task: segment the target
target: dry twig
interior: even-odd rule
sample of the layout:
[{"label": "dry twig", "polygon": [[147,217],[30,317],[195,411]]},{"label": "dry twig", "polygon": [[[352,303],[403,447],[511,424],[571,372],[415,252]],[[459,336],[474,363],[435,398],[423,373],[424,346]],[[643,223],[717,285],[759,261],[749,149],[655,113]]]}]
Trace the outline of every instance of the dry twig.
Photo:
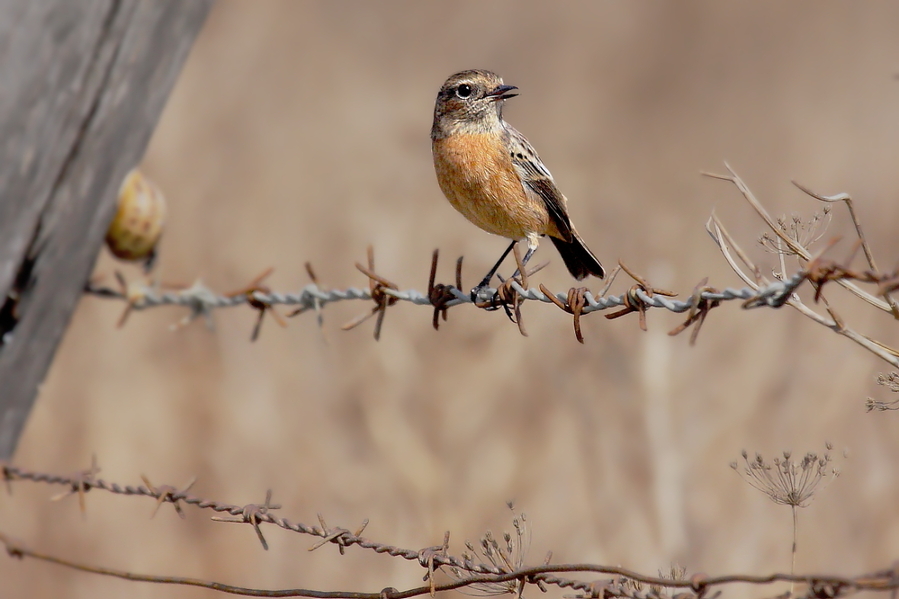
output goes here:
[{"label": "dry twig", "polygon": [[[892,365],[899,367],[899,351],[852,329],[829,303],[823,293],[824,284],[835,282],[869,304],[885,311],[893,313],[892,301],[884,284],[893,275],[876,272],[876,267],[860,272],[852,269],[850,265],[854,252],[843,262],[823,258],[824,253],[837,242],[832,241],[816,254],[801,244],[798,236],[789,234],[773,219],[739,176],[726,164],[729,175],[703,174],[734,184],[775,235],[802,264],[800,271],[788,280],[782,271],[782,290],[772,293],[761,293],[762,289],[775,290],[777,285],[762,275],[760,270],[734,240],[718,217],[714,213],[707,224],[707,230],[730,266],[751,288],[760,292],[757,296],[746,300],[743,307],[789,305],[805,316],[851,340]],[[814,301],[824,304],[826,316],[808,307],[795,291],[804,281],[809,281],[815,289]],[[877,298],[856,285],[854,281],[880,285],[879,291],[888,301]],[[859,245],[864,248],[868,247],[855,214],[851,209],[859,236]],[[781,252],[781,270],[786,269],[782,261],[785,250]],[[823,199],[803,188],[799,187],[817,199]],[[873,259],[869,259],[869,264],[873,265]],[[837,201],[826,199],[821,201]]]}]

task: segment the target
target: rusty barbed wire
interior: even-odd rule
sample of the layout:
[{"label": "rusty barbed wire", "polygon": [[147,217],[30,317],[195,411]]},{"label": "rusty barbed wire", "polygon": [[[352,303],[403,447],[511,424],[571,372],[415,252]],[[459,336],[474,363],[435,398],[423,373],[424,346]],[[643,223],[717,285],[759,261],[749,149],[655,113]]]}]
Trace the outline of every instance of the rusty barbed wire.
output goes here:
[{"label": "rusty barbed wire", "polygon": [[[720,593],[720,587],[741,583],[760,585],[782,582],[805,584],[807,588],[806,594],[795,594],[793,598],[830,599],[862,591],[893,591],[899,589],[899,566],[853,577],[825,575],[797,575],[778,573],[766,575],[724,575],[715,577],[697,573],[688,578],[645,575],[622,567],[580,563],[552,564],[550,553],[541,566],[523,567],[523,560],[492,559],[490,564],[475,561],[476,552],[457,557],[449,554],[449,531],[440,545],[414,550],[377,542],[361,537],[368,520],[353,532],[345,528],[329,526],[319,514],[319,526],[311,526],[274,516],[271,511],[280,507],[271,503],[272,493],[268,490],[265,503],[240,506],[203,498],[187,493],[193,482],[180,490],[170,485],[154,486],[149,484],[134,486],[105,481],[95,475],[100,471],[94,458],[91,468],[72,475],[61,475],[32,471],[6,464],[2,466],[2,478],[7,483],[25,481],[70,487],[64,495],[78,494],[81,499],[94,488],[125,496],[145,496],[156,500],[155,512],[162,503],[172,503],[183,517],[179,507],[187,505],[233,516],[214,520],[250,524],[267,550],[260,528],[260,524],[270,524],[286,530],[318,537],[319,541],[309,549],[314,550],[332,542],[342,554],[349,547],[354,546],[414,562],[426,570],[425,585],[403,590],[387,587],[378,592],[322,591],[306,589],[267,590],[233,586],[219,582],[180,577],[147,575],[84,564],[28,549],[23,543],[0,532],[0,540],[9,556],[20,559],[28,557],[88,572],[138,581],[195,586],[246,596],[277,597],[300,596],[322,599],[400,599],[462,588],[498,587],[504,583],[518,583],[505,587],[517,589],[519,595],[526,585],[533,585],[543,590],[548,586],[577,591],[576,599],[599,599],[609,597],[629,599],[712,599]],[[586,581],[558,575],[577,572],[608,575],[612,578]],[[435,572],[445,570],[454,579],[450,582],[436,583]]]},{"label": "rusty barbed wire", "polygon": [[[569,313],[570,298],[577,297],[579,306],[577,318],[593,312],[622,307],[623,313],[638,312],[644,319],[646,310],[658,307],[676,313],[695,312],[698,305],[718,305],[722,302],[740,300],[747,307],[779,307],[785,304],[800,285],[810,277],[805,269],[783,281],[775,281],[759,289],[745,288],[705,289],[688,301],[671,300],[672,292],[659,293],[646,283],[645,278],[635,274],[638,284],[622,295],[595,296],[588,288],[574,288],[566,294],[553,293],[543,285],[533,289],[522,284],[522,278],[508,279],[500,287],[481,290],[474,299],[458,286],[461,281],[461,258],[458,264],[457,285],[437,283],[432,275],[426,294],[413,289],[400,290],[396,284],[374,272],[373,268],[357,266],[370,280],[370,288],[325,289],[314,281],[296,292],[274,292],[260,285],[260,281],[270,270],[239,291],[226,294],[216,293],[198,280],[186,288],[164,288],[157,283],[126,282],[117,272],[118,288],[105,287],[94,279],[85,286],[85,293],[99,297],[127,302],[125,313],[164,306],[186,307],[190,312],[172,327],[179,328],[201,316],[210,323],[214,310],[247,305],[261,312],[253,333],[257,333],[263,315],[278,305],[295,307],[289,317],[312,309],[319,313],[328,304],[351,300],[374,301],[375,305],[371,312],[351,321],[343,328],[353,328],[376,314],[380,324],[388,307],[404,302],[433,308],[436,320],[442,314],[445,321],[448,308],[470,303],[482,309],[509,308],[515,322],[521,303],[528,301],[552,303]],[[436,273],[437,251],[435,251],[432,272]],[[531,269],[527,275],[532,275],[538,269]]]},{"label": "rusty barbed wire", "polygon": [[[330,303],[351,300],[373,301],[374,307],[341,327],[350,330],[376,315],[374,338],[379,339],[387,309],[401,302],[428,306],[433,309],[432,326],[438,330],[441,315],[445,322],[450,308],[467,303],[484,310],[503,310],[525,336],[521,305],[528,301],[551,303],[572,316],[576,340],[585,343],[580,319],[593,312],[621,308],[605,317],[611,319],[637,313],[640,328],[647,331],[647,311],[659,307],[675,313],[687,313],[687,319],[668,333],[675,336],[693,325],[689,343],[694,344],[709,312],[728,301],[741,300],[743,309],[790,306],[822,325],[850,339],[892,365],[899,368],[899,351],[847,326],[823,294],[824,287],[834,282],[874,307],[891,313],[899,321],[899,300],[890,295],[899,289],[899,264],[889,273],[878,269],[849,195],[843,193],[824,197],[796,183],[797,188],[826,205],[823,213],[807,222],[799,217],[774,219],[727,162],[728,175],[704,174],[734,184],[771,231],[762,235],[761,244],[780,258],[780,272],[774,271],[774,281],[768,279],[736,242],[714,212],[705,226],[727,262],[748,287],[719,289],[708,284],[708,277],[696,285],[688,301],[675,300],[676,293],[656,288],[644,277],[620,263],[598,295],[586,287],[572,288],[566,293],[552,293],[544,284],[531,289],[528,280],[541,266],[501,282],[500,287],[480,289],[473,295],[462,290],[461,257],[456,264],[455,286],[436,282],[439,252],[434,250],[426,294],[413,289],[402,291],[392,280],[376,272],[373,249],[368,247],[368,266],[355,265],[368,278],[369,290],[352,287],[342,290],[329,289],[320,284],[309,262],[305,264],[312,283],[293,293],[276,293],[260,283],[271,268],[238,292],[220,295],[198,281],[186,288],[163,289],[160,285],[128,282],[116,271],[118,288],[109,288],[92,279],[85,287],[86,293],[127,302],[118,326],[122,325],[132,311],[167,305],[185,306],[190,312],[174,326],[182,327],[202,315],[211,327],[213,310],[245,304],[260,312],[251,339],[256,340],[264,316],[268,311],[283,326],[275,305],[296,306],[290,317],[314,308],[321,327],[323,307]],[[831,215],[830,204],[845,202],[859,238],[846,259],[840,261],[823,257],[839,239],[834,239],[814,255],[807,247],[821,238]],[[824,305],[826,316],[809,308],[795,292],[806,281],[814,288],[814,302]],[[618,271],[623,269],[636,283],[621,295],[607,295]],[[859,248],[863,249],[868,269],[855,269],[850,266]],[[784,256],[794,256],[799,262],[799,269],[788,277]],[[870,284],[877,288],[872,294],[855,283]],[[516,245],[516,261],[521,272],[521,261]]]}]

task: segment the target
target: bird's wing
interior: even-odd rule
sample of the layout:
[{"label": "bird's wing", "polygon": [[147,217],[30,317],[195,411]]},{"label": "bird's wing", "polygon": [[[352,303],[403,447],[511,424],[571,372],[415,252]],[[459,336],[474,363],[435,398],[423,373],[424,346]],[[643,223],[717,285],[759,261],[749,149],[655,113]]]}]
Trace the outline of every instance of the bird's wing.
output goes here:
[{"label": "bird's wing", "polygon": [[573,237],[571,224],[567,210],[566,199],[556,186],[550,172],[540,159],[533,147],[524,136],[510,125],[504,124],[510,136],[510,151],[513,164],[526,191],[534,192],[544,203],[551,218],[565,241],[572,241]]}]

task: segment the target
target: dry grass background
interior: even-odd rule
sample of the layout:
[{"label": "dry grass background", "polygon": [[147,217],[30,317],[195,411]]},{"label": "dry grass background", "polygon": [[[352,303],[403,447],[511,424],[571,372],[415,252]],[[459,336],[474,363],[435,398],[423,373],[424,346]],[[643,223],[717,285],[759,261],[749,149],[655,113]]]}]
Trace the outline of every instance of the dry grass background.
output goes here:
[{"label": "dry grass background", "polygon": [[[143,472],[155,483],[179,484],[198,474],[197,494],[235,503],[261,502],[269,486],[288,517],[312,524],[321,511],[331,524],[352,528],[368,516],[370,538],[415,548],[438,544],[449,529],[454,552],[487,529],[511,528],[504,502],[513,498],[533,525],[532,564],[552,548],[556,560],[619,564],[651,574],[677,560],[692,573],[788,571],[791,518],[729,470],[740,451],[821,450],[825,439],[852,451],[840,478],[801,513],[797,570],[851,574],[887,565],[899,554],[899,446],[894,413],[865,414],[864,396],[884,393],[872,380],[886,365],[791,310],[745,312],[730,304],[711,314],[696,347],[665,335],[681,317],[653,311],[645,334],[634,319],[585,318],[586,346],[575,343],[569,318],[548,305],[525,305],[526,339],[500,314],[455,308],[439,333],[430,329],[430,310],[403,304],[389,311],[380,344],[366,326],[344,334],[338,326],[368,306],[348,303],[327,308],[324,339],[310,314],[283,330],[266,321],[260,341],[249,343],[254,314],[244,309],[217,313],[214,334],[197,324],[173,334],[166,328],[183,314],[173,308],[135,314],[123,330],[114,329],[120,305],[85,297],[72,323],[20,444],[16,462],[30,468],[65,472],[85,467],[96,453],[105,478],[136,484]],[[899,80],[899,5],[887,2],[478,3],[248,2],[220,0],[195,46],[147,153],[144,170],[168,193],[171,214],[157,272],[164,282],[188,283],[198,277],[220,291],[234,290],[273,265],[272,287],[290,291],[307,283],[302,263],[310,259],[324,282],[337,288],[367,284],[353,266],[373,243],[380,272],[408,288],[425,289],[431,249],[443,250],[442,281],[452,280],[451,259],[466,255],[466,285],[480,277],[505,244],[468,224],[443,199],[433,176],[428,138],[433,98],[445,77],[461,68],[490,68],[522,89],[504,114],[534,142],[566,194],[580,231],[607,265],[620,258],[659,285],[687,293],[706,274],[716,286],[739,285],[702,228],[713,208],[748,246],[764,229],[732,187],[697,175],[729,161],[774,213],[811,213],[818,207],[789,184],[792,177],[824,193],[852,193],[881,266],[892,267],[899,254]],[[49,489],[20,482],[0,506],[1,528],[46,551],[134,571],[194,576],[250,586],[364,590],[417,585],[422,571],[413,565],[353,548],[342,558],[332,546],[307,554],[313,540],[271,529],[264,553],[249,528],[213,523],[194,509],[183,522],[168,508],[149,522],[152,501],[89,494],[87,516],[79,517],[76,501],[48,504]],[[212,592],[123,582],[2,559],[3,597],[207,597]],[[850,301],[837,301],[847,320],[895,345],[896,325]],[[551,248],[537,255],[553,262],[537,280],[561,291],[572,283]],[[846,213],[839,208],[831,232],[848,232]],[[103,254],[97,272],[122,268]],[[774,259],[755,246],[754,255],[772,265]]]}]

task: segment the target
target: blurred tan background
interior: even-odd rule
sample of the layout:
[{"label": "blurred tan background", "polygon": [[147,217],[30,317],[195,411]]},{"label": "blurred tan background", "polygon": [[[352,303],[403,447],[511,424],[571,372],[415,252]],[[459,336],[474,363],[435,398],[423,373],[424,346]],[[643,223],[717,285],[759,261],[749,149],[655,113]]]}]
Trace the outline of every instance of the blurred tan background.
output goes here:
[{"label": "blurred tan background", "polygon": [[[369,517],[368,537],[414,549],[436,544],[451,530],[451,553],[487,530],[512,529],[506,500],[527,514],[533,533],[529,564],[554,551],[554,561],[617,564],[652,574],[676,561],[693,573],[789,571],[790,516],[729,470],[740,451],[821,450],[828,439],[844,473],[801,512],[797,571],[854,574],[892,564],[899,550],[899,439],[895,413],[865,413],[864,398],[892,399],[873,380],[888,365],[790,309],[743,311],[733,302],[711,313],[695,348],[665,334],[683,318],[654,310],[644,334],[633,316],[609,322],[597,314],[583,320],[586,346],[575,342],[569,317],[549,305],[525,305],[526,339],[501,314],[457,307],[436,333],[428,309],[401,303],[389,311],[380,343],[373,342],[370,323],[346,333],[339,326],[370,307],[360,302],[328,306],[322,335],[310,313],[281,329],[268,319],[256,344],[248,342],[256,313],[244,308],[215,313],[215,333],[198,322],[175,333],[168,330],[185,312],[172,308],[135,313],[123,329],[115,329],[122,305],[87,297],[79,307],[19,446],[17,465],[57,473],[85,468],[96,453],[104,477],[122,483],[182,484],[197,474],[196,494],[233,503],[262,502],[268,487],[291,520],[352,527]],[[440,280],[451,283],[455,256],[466,256],[465,285],[474,285],[506,244],[465,222],[442,197],[433,174],[428,137],[435,93],[447,75],[465,68],[493,69],[521,90],[504,115],[532,141],[564,190],[581,234],[607,266],[621,259],[657,284],[688,294],[703,276],[717,287],[741,286],[703,229],[713,209],[766,268],[776,261],[753,242],[765,229],[733,187],[698,175],[730,163],[774,213],[811,215],[819,206],[790,185],[793,178],[823,193],[851,192],[881,267],[892,268],[899,256],[899,4],[743,2],[611,3],[240,2],[220,0],[194,48],[145,158],[145,172],[167,192],[171,213],[156,272],[163,283],[188,284],[198,278],[222,293],[240,288],[271,265],[273,289],[294,291],[309,282],[302,265],[310,260],[324,284],[337,288],[367,285],[353,266],[374,245],[378,271],[406,288],[425,290],[432,249],[442,249]],[[150,522],[153,501],[91,492],[83,519],[74,500],[47,502],[59,490],[20,482],[0,503],[0,528],[41,550],[121,569],[213,579],[238,585],[370,591],[421,584],[420,567],[355,548],[341,558],[333,546],[306,553],[315,540],[266,527],[270,550],[264,553],[250,528],[209,522],[207,513],[191,509],[183,522],[168,505]],[[0,560],[3,597],[212,597],[214,593],[105,579],[37,563]],[[833,290],[829,293],[849,324],[896,346],[896,323]],[[536,280],[561,291],[574,283],[549,245],[536,256],[552,263]],[[852,234],[845,208],[838,206],[829,234]],[[103,254],[96,272],[140,274]],[[728,596],[763,596],[786,588],[729,589]]]}]

